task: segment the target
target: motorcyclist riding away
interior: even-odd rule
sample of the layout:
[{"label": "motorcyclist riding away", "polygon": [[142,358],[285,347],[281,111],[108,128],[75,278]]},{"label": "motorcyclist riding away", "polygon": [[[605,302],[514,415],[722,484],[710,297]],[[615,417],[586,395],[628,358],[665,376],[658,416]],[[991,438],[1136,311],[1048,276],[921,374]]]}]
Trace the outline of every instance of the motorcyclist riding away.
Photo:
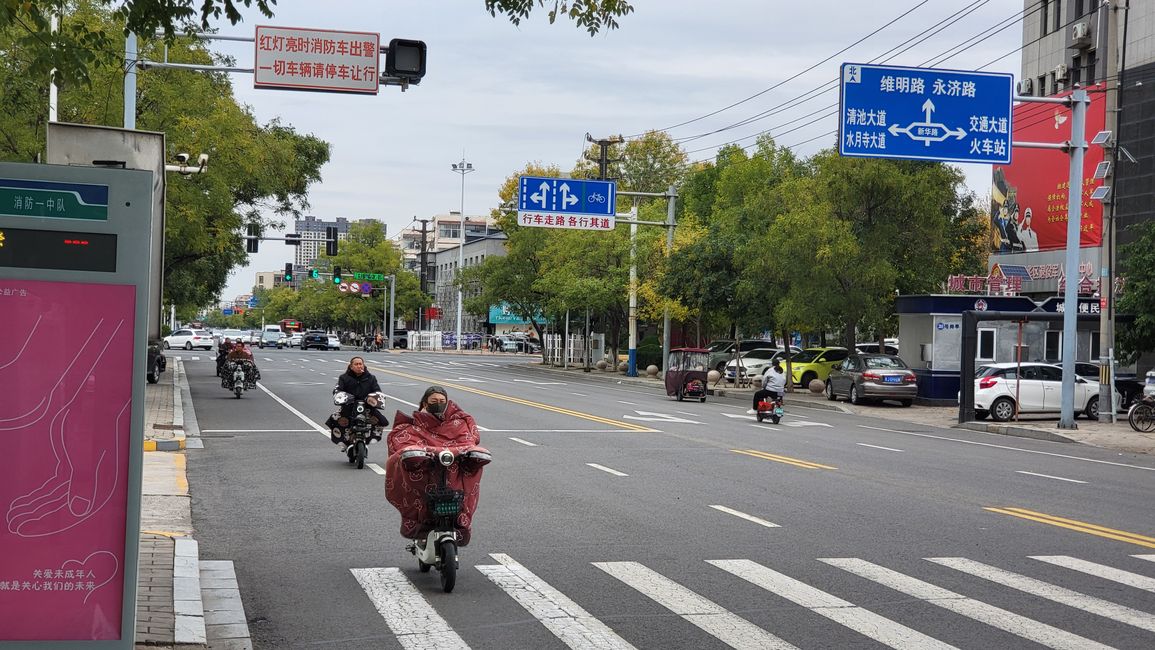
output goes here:
[{"label": "motorcyclist riding away", "polygon": [[753,397],[753,404],[751,413],[757,412],[759,402],[771,397],[776,399],[784,396],[786,377],[778,359],[774,359],[772,365],[768,367],[763,374],[763,388],[755,393]]}]

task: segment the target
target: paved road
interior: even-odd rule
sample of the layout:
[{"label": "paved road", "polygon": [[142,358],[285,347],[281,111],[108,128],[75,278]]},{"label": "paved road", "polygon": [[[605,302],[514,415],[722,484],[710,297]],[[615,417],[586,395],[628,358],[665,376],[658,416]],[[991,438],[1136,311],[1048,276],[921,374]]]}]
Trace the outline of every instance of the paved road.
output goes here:
[{"label": "paved road", "polygon": [[[367,362],[389,396],[387,411],[410,410],[426,385],[438,382],[478,421],[495,460],[486,471],[472,543],[463,550],[456,592],[441,594],[435,574],[420,574],[398,535],[399,517],[383,499],[382,477],[369,467],[357,472],[317,428],[331,410],[329,392],[350,353],[267,349],[257,353],[263,387],[237,400],[218,386],[210,356],[183,353],[206,449],[190,451],[189,472],[195,528],[203,559],[234,559],[255,645],[260,648],[649,648],[1086,647],[1151,648],[1155,643],[1155,463],[1152,458],[790,407],[783,425],[758,424],[734,402],[677,403],[647,388],[600,378],[556,377],[524,368],[528,357],[370,354]],[[384,445],[370,447],[370,462],[384,465]]]}]

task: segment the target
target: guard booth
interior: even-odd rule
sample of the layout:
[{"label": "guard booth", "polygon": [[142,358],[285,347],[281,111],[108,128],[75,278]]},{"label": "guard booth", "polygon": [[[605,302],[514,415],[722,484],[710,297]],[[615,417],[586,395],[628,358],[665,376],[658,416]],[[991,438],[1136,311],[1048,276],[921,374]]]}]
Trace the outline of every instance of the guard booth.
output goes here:
[{"label": "guard booth", "polygon": [[152,171],[0,163],[0,396],[0,507],[6,524],[0,528],[0,647],[129,649],[133,647],[138,557],[153,179]]},{"label": "guard booth", "polygon": [[[1022,296],[944,295],[942,294],[901,296],[896,299],[902,358],[914,371],[918,378],[918,403],[932,405],[957,405],[960,386],[962,339],[962,313],[967,310],[1009,312],[1058,312],[1062,307],[1062,298],[1054,297],[1039,303]],[[1021,361],[1059,363],[1062,349],[1062,324],[1033,321],[1021,324],[1007,321],[989,321],[979,324],[975,364],[1016,361],[1016,348],[1021,348]],[[1098,322],[1079,320],[1076,347],[1078,361],[1098,362]],[[1096,298],[1080,298],[1080,313],[1098,312],[1099,303]]]}]

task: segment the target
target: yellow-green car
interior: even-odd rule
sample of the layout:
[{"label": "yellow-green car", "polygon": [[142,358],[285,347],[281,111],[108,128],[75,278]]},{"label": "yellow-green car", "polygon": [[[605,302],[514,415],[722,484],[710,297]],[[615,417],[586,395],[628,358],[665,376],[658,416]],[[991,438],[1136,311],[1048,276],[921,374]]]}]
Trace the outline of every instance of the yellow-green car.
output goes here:
[{"label": "yellow-green car", "polygon": [[838,347],[827,347],[823,348],[808,348],[791,358],[792,381],[804,389],[815,379],[825,382],[834,366],[839,364],[849,356],[849,352],[846,348]]}]

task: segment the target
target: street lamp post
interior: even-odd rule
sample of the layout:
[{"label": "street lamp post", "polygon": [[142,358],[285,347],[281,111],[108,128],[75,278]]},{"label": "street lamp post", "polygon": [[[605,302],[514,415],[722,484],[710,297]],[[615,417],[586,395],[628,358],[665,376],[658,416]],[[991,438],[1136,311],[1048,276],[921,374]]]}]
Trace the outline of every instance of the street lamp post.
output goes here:
[{"label": "street lamp post", "polygon": [[463,268],[466,220],[464,210],[464,185],[465,175],[474,171],[473,165],[465,161],[464,157],[459,163],[452,164],[452,170],[461,175],[460,230],[459,234],[460,240],[458,266],[454,276],[458,284],[457,293],[456,332],[456,347],[457,351],[462,351],[462,322],[463,300],[463,290],[458,276]]}]

